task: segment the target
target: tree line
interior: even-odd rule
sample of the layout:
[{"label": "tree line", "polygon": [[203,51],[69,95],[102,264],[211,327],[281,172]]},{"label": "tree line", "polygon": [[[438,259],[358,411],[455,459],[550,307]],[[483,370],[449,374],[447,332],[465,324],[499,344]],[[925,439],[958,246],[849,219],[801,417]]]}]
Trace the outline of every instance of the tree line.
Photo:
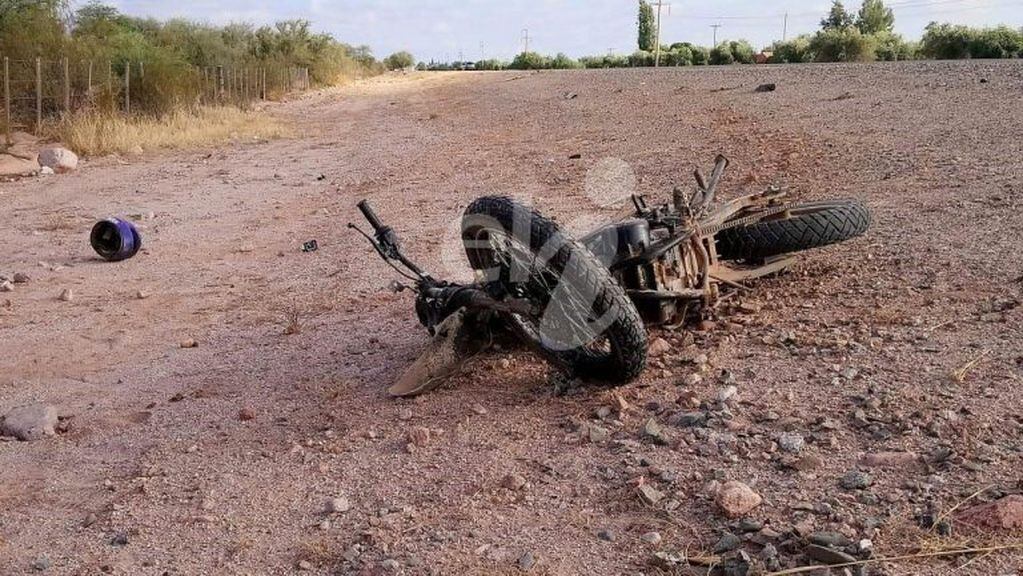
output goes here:
[{"label": "tree line", "polygon": [[[973,28],[959,25],[930,23],[919,41],[907,41],[894,31],[894,12],[880,0],[864,0],[856,14],[849,13],[840,0],[834,0],[831,9],[822,19],[817,32],[774,43],[757,52],[747,40],[724,40],[716,46],[704,47],[686,41],[660,45],[660,66],[687,66],[768,63],[789,63],[927,59],[997,58],[1023,58],[1023,30],[1002,26],[991,28]],[[639,0],[637,23],[637,50],[630,54],[611,54],[573,58],[561,53],[549,56],[534,52],[521,52],[512,61],[488,60],[472,63],[471,68],[481,70],[519,69],[563,69],[641,67],[655,65],[657,25],[651,5],[645,0]],[[434,70],[465,68],[465,63],[420,63],[417,68]]]}]

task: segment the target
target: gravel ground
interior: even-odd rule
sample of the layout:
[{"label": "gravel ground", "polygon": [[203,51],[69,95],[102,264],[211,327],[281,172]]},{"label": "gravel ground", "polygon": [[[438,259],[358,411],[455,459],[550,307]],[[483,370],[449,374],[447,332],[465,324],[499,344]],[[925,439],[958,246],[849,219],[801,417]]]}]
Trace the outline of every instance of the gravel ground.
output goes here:
[{"label": "gravel ground", "polygon": [[[972,543],[1020,543],[1019,532],[939,538],[915,523],[923,512],[938,516],[984,487],[965,507],[1023,489],[1023,348],[1021,342],[1023,141],[1023,61],[431,75],[384,78],[273,107],[301,136],[135,159],[87,161],[77,173],[0,185],[0,274],[31,277],[0,296],[0,413],[32,401],[54,404],[61,417],[57,436],[36,442],[0,442],[0,574],[179,574],[401,573],[410,574],[657,574],[653,553],[702,552],[740,546],[760,563],[777,568],[806,565],[806,535],[823,530],[871,542],[877,556]],[[720,310],[713,331],[653,331],[671,345],[635,384],[555,396],[547,366],[521,352],[496,351],[476,360],[449,384],[415,401],[391,401],[383,391],[425,343],[407,295],[385,291],[392,273],[344,223],[359,220],[353,204],[366,197],[403,236],[413,257],[446,276],[466,275],[453,229],[468,201],[487,192],[519,195],[578,233],[614,213],[607,190],[622,188],[661,196],[720,151],[732,159],[722,195],[785,183],[795,198],[857,197],[869,204],[876,222],[866,237],[807,255],[791,272],[763,281]],[[113,213],[137,217],[147,246],[135,259],[115,264],[98,261],[86,245],[92,221]],[[1023,553],[875,564],[871,574],[1017,574]],[[764,499],[745,519],[725,519],[710,494],[716,483],[743,481]],[[920,460],[864,467],[863,454],[911,450]],[[700,412],[710,419],[698,427],[681,427],[679,412]],[[665,430],[661,444],[642,434],[650,418]],[[640,483],[664,496],[653,505],[638,497]],[[303,254],[300,243],[316,238],[321,249]],[[717,396],[732,384],[738,392],[722,404]],[[753,92],[763,82],[777,82],[775,92]],[[704,574],[705,568],[674,568],[680,574]],[[972,362],[963,379],[951,374]]]}]

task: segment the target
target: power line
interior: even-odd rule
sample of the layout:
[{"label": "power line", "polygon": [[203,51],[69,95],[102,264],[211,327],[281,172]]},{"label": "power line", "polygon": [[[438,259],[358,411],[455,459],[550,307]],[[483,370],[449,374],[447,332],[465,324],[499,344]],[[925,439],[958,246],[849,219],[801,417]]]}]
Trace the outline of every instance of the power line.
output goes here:
[{"label": "power line", "polygon": [[713,47],[717,47],[717,42],[716,40],[718,28],[722,27],[724,25],[720,24],[713,24],[709,26],[713,29]]}]

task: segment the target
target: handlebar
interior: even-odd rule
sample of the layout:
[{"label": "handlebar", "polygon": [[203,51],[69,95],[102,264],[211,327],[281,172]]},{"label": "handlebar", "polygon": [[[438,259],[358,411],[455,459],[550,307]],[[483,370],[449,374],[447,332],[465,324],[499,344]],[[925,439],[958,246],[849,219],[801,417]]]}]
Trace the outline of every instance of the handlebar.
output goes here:
[{"label": "handlebar", "polygon": [[375,231],[379,233],[384,226],[376,214],[367,200],[364,199],[357,203],[357,207]]}]

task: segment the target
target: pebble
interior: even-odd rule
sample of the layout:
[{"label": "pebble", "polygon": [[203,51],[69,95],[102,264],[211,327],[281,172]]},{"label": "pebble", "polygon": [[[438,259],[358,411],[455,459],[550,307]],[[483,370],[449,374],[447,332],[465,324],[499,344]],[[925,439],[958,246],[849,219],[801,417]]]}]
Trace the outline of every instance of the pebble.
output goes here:
[{"label": "pebble", "polygon": [[741,545],[742,541],[738,536],[730,533],[725,533],[717,542],[713,547],[712,552],[716,554],[722,554],[736,549]]},{"label": "pebble", "polygon": [[873,479],[870,475],[856,470],[848,471],[840,480],[839,483],[842,488],[853,490],[853,489],[860,490],[864,489],[872,485]]},{"label": "pebble", "polygon": [[653,358],[663,355],[671,350],[671,345],[665,339],[658,337],[651,342],[648,348],[648,356]]},{"label": "pebble", "polygon": [[328,513],[343,513],[348,512],[351,508],[351,503],[347,496],[339,496],[330,500],[327,504],[326,509]]},{"label": "pebble", "polygon": [[13,276],[13,282],[16,284],[24,284],[29,282],[30,278],[27,274],[20,272],[16,272]]},{"label": "pebble", "polygon": [[304,571],[311,571],[314,567],[312,563],[306,560],[300,560],[297,565],[298,569]]},{"label": "pebble", "polygon": [[14,289],[14,284],[9,281],[5,280],[0,283],[0,292],[12,292]]},{"label": "pebble", "polygon": [[430,441],[431,437],[431,433],[429,429],[420,425],[409,430],[407,440],[409,444],[415,447],[422,447],[427,445]]},{"label": "pebble", "polygon": [[389,558],[382,561],[380,565],[386,572],[395,573],[399,571],[401,567],[400,563],[396,559]]},{"label": "pebble", "polygon": [[517,564],[520,570],[527,572],[531,570],[536,564],[536,559],[532,552],[527,551],[518,558]]},{"label": "pebble", "polygon": [[139,299],[145,299],[149,297],[149,295],[146,291],[142,290],[138,290],[136,293],[136,298]]},{"label": "pebble", "polygon": [[129,542],[129,538],[127,534],[122,532],[117,533],[111,538],[110,543],[113,546],[126,546]]},{"label": "pebble", "polygon": [[784,433],[779,436],[778,441],[779,448],[785,452],[794,453],[799,453],[805,445],[805,439],[801,434],[795,433]]},{"label": "pebble", "polygon": [[69,302],[73,300],[74,296],[73,290],[70,288],[64,288],[61,292],[58,298],[61,301]]},{"label": "pebble", "polygon": [[755,492],[747,485],[741,482],[732,480],[722,484],[715,495],[715,501],[719,507],[728,517],[737,518],[749,512],[760,505],[763,501],[761,496]]},{"label": "pebble", "polygon": [[722,403],[727,402],[731,399],[736,395],[738,391],[737,387],[733,385],[729,385],[720,389],[717,394],[718,401]]},{"label": "pebble", "polygon": [[610,433],[607,429],[600,426],[590,425],[588,428],[588,437],[590,442],[595,443],[601,443],[606,441],[610,438]]},{"label": "pebble", "polygon": [[510,473],[504,477],[501,483],[501,486],[509,490],[516,491],[522,489],[527,483],[527,479],[520,474],[514,473]]},{"label": "pebble", "polygon": [[809,534],[808,540],[812,543],[818,545],[839,548],[849,546],[852,542],[849,538],[838,532],[820,531]]},{"label": "pebble", "polygon": [[838,550],[814,544],[807,546],[804,552],[808,557],[816,561],[826,564],[842,564],[856,562],[856,558],[851,555]]},{"label": "pebble", "polygon": [[54,406],[46,404],[32,404],[15,408],[9,411],[0,422],[0,435],[11,436],[23,441],[33,441],[42,439],[46,437],[55,435],[55,427],[58,421],[58,413]]},{"label": "pebble", "polygon": [[603,541],[612,542],[616,541],[616,535],[613,531],[604,529],[598,532],[597,537]]},{"label": "pebble", "polygon": [[475,404],[470,408],[475,414],[480,415],[487,415],[489,411],[487,408],[479,404]]},{"label": "pebble", "polygon": [[256,417],[255,411],[248,407],[244,407],[239,410],[238,416],[239,420],[244,421],[249,421],[255,419]]},{"label": "pebble", "polygon": [[198,343],[193,339],[187,339],[180,342],[180,347],[188,349],[189,348],[194,348],[198,347]]},{"label": "pebble", "polygon": [[649,484],[643,484],[638,487],[638,492],[641,499],[648,505],[655,505],[664,498],[664,494]]},{"label": "pebble", "polygon": [[38,571],[44,571],[50,568],[52,564],[49,558],[45,556],[40,556],[32,562],[31,567]]},{"label": "pebble", "polygon": [[643,429],[643,435],[651,439],[656,443],[661,444],[668,443],[662,428],[655,418],[650,418],[645,422]]},{"label": "pebble", "polygon": [[655,531],[652,531],[645,533],[641,536],[641,540],[646,543],[652,545],[657,545],[661,543],[662,537],[660,533]]},{"label": "pebble", "polygon": [[704,425],[708,418],[707,414],[701,411],[702,412],[684,412],[676,414],[673,418],[675,425],[682,427],[695,427]]}]

